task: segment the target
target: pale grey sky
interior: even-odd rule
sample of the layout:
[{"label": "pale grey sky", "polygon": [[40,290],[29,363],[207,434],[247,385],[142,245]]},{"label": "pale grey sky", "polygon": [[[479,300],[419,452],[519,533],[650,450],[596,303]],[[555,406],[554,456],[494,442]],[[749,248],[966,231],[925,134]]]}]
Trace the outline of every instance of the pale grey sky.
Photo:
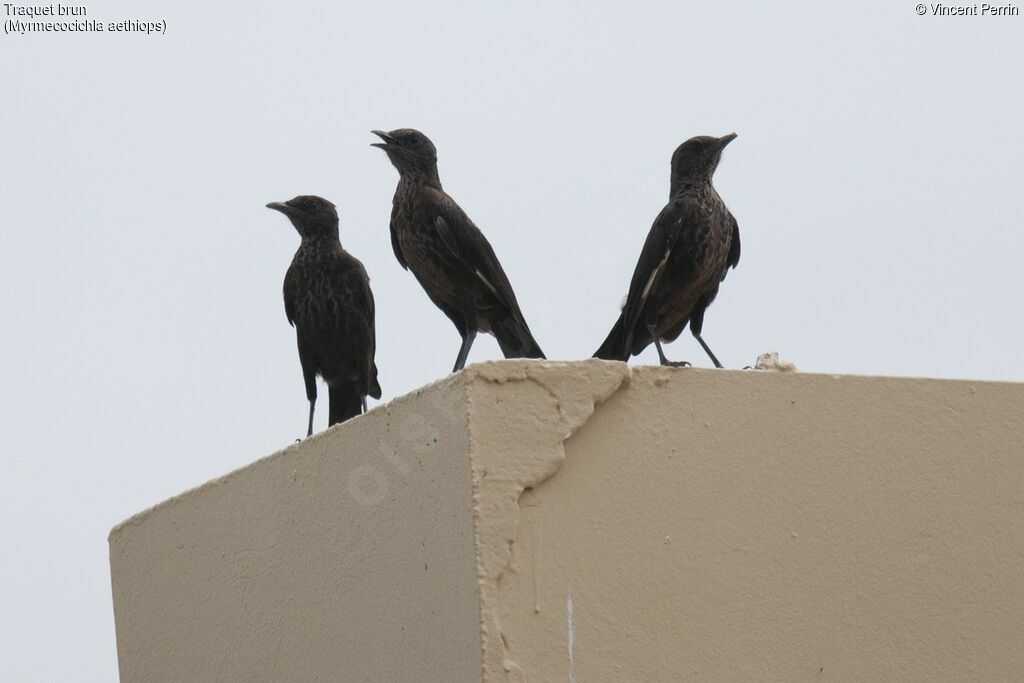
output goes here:
[{"label": "pale grey sky", "polygon": [[[460,337],[391,253],[387,222],[397,174],[372,143],[371,128],[419,127],[436,142],[443,184],[488,236],[505,268],[536,337],[552,359],[580,359],[594,352],[613,321],[645,235],[667,198],[669,157],[677,144],[693,135],[738,132],[716,175],[716,186],[740,223],[744,255],[705,319],[705,338],[727,366],[740,367],[774,349],[806,371],[1024,380],[1020,361],[1024,152],[1024,17],[919,17],[911,0],[855,4],[563,3],[138,3],[98,0],[87,5],[91,19],[167,19],[168,35],[0,35],[4,159],[0,172],[0,295],[3,446],[0,461],[0,679],[16,681],[110,681],[117,675],[105,534],[116,521],[286,445],[304,433],[306,406],[294,341],[281,304],[281,280],[299,239],[286,220],[263,205],[302,193],[322,194],[340,207],[342,243],[366,264],[377,301],[378,363],[385,401],[445,375],[454,361]],[[709,361],[686,333],[667,353],[706,366]],[[493,339],[480,337],[470,362],[500,356]]]}]

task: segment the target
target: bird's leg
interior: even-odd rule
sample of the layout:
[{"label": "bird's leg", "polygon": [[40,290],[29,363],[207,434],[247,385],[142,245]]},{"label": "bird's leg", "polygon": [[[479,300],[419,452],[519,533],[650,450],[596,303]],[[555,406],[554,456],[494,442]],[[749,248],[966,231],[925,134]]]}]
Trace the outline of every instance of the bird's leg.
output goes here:
[{"label": "bird's leg", "polygon": [[367,402],[365,394],[362,398],[362,411],[363,413],[367,412]]},{"label": "bird's leg", "polygon": [[723,366],[702,338],[700,334],[695,334],[694,336],[717,368],[721,369]]},{"label": "bird's leg", "polygon": [[475,339],[477,332],[476,328],[469,328],[464,335],[461,347],[454,367],[453,372],[457,372],[464,368],[471,347]]},{"label": "bird's leg", "polygon": [[307,436],[312,436],[314,411],[317,396],[316,377],[316,367],[311,361],[310,355],[303,352],[303,347],[300,345],[300,361],[302,365],[304,382],[305,386],[307,399],[310,403]]},{"label": "bird's leg", "polygon": [[314,395],[309,401],[310,406],[309,411],[307,437],[312,436],[313,426],[314,411],[316,399]]},{"label": "bird's leg", "polygon": [[661,365],[672,367],[688,367],[692,364],[686,361],[672,361],[668,360],[664,353],[656,328],[654,324],[648,324],[648,330],[651,336],[654,341]]}]

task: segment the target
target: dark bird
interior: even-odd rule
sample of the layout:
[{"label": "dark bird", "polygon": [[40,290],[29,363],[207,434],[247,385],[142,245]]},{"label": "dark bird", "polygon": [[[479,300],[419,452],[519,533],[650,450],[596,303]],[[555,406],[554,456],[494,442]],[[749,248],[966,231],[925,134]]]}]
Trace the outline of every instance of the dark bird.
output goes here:
[{"label": "dark bird", "polygon": [[366,395],[379,399],[381,395],[375,363],[375,327],[374,302],[367,274],[361,262],[343,248],[339,239],[339,219],[334,204],[318,196],[298,196],[284,203],[274,202],[266,206],[286,215],[301,237],[301,243],[285,276],[283,289],[285,312],[288,320],[296,329],[298,350],[309,406],[308,436],[312,434],[313,416],[317,396],[316,375],[322,376],[329,389],[329,426],[341,422],[366,410]]},{"label": "dark bird", "polygon": [[509,281],[490,245],[480,230],[442,188],[438,173],[436,148],[424,134],[414,129],[398,129],[389,132],[371,131],[383,140],[372,145],[384,150],[400,176],[393,202],[390,227],[392,245],[400,266],[412,272],[434,304],[446,314],[463,338],[453,372],[463,368],[477,331],[492,333],[506,358],[545,358],[543,352],[533,337],[521,311]]},{"label": "dark bird", "polygon": [[619,317],[594,357],[625,362],[631,355],[637,355],[654,341],[662,365],[689,365],[685,362],[673,363],[666,358],[661,343],[674,341],[688,324],[692,333],[716,367],[723,367],[701,336],[705,311],[715,298],[729,268],[737,266],[740,256],[740,237],[737,223],[712,185],[712,177],[719,163],[722,150],[737,136],[733,133],[720,138],[700,136],[689,139],[675,150],[671,162],[670,201],[659,214],[650,230],[633,274],[627,297]]}]

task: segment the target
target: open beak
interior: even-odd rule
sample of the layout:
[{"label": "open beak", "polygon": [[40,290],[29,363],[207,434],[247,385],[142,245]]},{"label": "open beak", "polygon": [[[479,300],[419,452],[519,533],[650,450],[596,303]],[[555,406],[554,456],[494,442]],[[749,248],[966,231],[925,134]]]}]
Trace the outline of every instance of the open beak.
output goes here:
[{"label": "open beak", "polygon": [[721,151],[723,149],[733,140],[737,137],[737,133],[730,133],[718,139],[717,144],[717,151]]},{"label": "open beak", "polygon": [[373,130],[371,132],[381,138],[382,142],[374,143],[370,145],[381,149],[387,149],[388,145],[393,142],[392,137],[386,132],[379,130]]}]

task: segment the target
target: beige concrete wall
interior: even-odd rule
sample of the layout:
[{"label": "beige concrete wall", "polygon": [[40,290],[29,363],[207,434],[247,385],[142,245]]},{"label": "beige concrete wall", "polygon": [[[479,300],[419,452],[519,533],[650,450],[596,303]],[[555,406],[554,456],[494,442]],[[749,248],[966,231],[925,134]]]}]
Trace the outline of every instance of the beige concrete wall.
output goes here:
[{"label": "beige concrete wall", "polygon": [[[517,361],[479,365],[147,512],[112,532],[111,549],[120,662],[123,680],[376,680],[601,681],[630,680],[1015,680],[1024,677],[1024,385],[746,371],[640,368],[597,361],[562,363]],[[365,488],[353,497],[353,480]]]},{"label": "beige concrete wall", "polygon": [[995,383],[638,368],[622,391],[617,392],[566,442],[566,459],[560,471],[520,499],[522,516],[513,547],[514,580],[504,583],[496,601],[508,658],[516,662],[526,680],[569,680],[569,597],[574,631],[572,663],[576,680],[874,680],[1021,680],[1024,676],[1024,386]]},{"label": "beige concrete wall", "polygon": [[479,608],[475,567],[464,384],[450,380],[423,389],[149,510],[116,527],[109,537],[120,673],[123,681],[268,681],[473,680],[480,672]]}]

